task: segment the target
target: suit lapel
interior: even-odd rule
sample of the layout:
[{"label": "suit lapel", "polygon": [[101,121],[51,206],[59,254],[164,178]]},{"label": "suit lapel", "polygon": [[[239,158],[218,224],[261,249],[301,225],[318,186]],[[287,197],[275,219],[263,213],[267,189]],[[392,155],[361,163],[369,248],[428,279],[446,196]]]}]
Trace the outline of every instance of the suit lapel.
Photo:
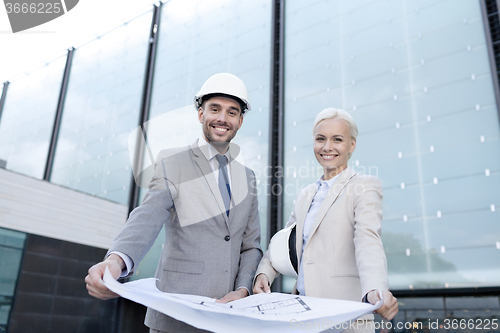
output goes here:
[{"label": "suit lapel", "polygon": [[231,221],[234,215],[236,206],[243,201],[248,194],[249,190],[248,183],[244,166],[235,160],[230,162],[231,187],[231,201],[230,206],[229,221]]},{"label": "suit lapel", "polygon": [[335,181],[321,205],[315,219],[310,231],[309,236],[309,240],[311,239],[331,207],[336,200],[339,195],[355,174],[355,173],[352,169],[348,167],[340,174],[339,178]]},{"label": "suit lapel", "polygon": [[228,224],[228,219],[225,208],[223,200],[214,175],[213,176],[213,171],[209,163],[204,156],[199,147],[197,141],[190,146],[195,157],[194,158],[211,190],[212,194],[216,200],[218,206],[224,218],[226,225]]},{"label": "suit lapel", "polygon": [[229,161],[231,184],[231,197],[229,217],[229,223],[231,223],[235,215],[236,211],[235,207],[241,203],[246,199],[250,192],[251,183],[247,176],[246,168],[243,162],[242,157],[240,153],[240,147],[236,144],[231,142],[229,146],[230,159]]}]

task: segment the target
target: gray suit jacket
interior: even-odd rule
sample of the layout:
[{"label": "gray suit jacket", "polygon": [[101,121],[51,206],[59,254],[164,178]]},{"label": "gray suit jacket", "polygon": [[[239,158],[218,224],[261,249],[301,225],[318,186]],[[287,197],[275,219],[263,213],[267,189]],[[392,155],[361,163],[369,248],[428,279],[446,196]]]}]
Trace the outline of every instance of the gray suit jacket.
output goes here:
[{"label": "gray suit jacket", "polygon": [[[260,227],[255,179],[255,173],[232,158],[230,162],[231,188],[232,197],[229,218],[226,212],[215,177],[209,163],[195,141],[191,146],[161,151],[156,160],[154,174],[149,186],[149,190],[141,205],[132,211],[124,228],[114,242],[109,251],[119,251],[129,255],[136,265],[140,262],[150,248],[164,224],[165,226],[165,242],[155,276],[158,280],[157,286],[161,291],[173,293],[193,294],[219,298],[241,286],[251,291],[254,273],[262,255],[260,247]],[[170,332],[186,332],[197,331],[192,327],[149,308],[146,317],[146,325],[156,330]],[[231,145],[231,156],[235,157],[234,151],[237,146]]]}]

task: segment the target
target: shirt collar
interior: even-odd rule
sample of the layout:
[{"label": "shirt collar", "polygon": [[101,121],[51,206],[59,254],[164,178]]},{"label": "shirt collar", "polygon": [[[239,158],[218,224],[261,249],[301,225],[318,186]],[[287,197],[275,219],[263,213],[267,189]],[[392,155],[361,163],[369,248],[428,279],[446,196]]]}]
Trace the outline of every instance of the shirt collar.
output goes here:
[{"label": "shirt collar", "polygon": [[316,181],[315,186],[316,184],[316,189],[319,190],[320,186],[324,186],[326,185],[328,189],[331,188],[331,187],[342,172],[332,178],[326,181],[324,179],[324,175],[323,175]]},{"label": "shirt collar", "polygon": [[[205,140],[203,136],[198,137],[198,146],[207,160],[209,161],[216,155],[220,153],[210,144]],[[228,150],[227,152],[221,155],[225,155],[228,159],[229,162],[230,160],[230,145]]]}]

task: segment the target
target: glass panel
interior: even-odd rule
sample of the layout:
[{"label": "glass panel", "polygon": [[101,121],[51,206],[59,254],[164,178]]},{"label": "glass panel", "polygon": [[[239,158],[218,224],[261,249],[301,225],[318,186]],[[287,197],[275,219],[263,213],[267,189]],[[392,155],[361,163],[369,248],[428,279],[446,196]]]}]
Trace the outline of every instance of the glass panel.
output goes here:
[{"label": "glass panel", "polygon": [[21,259],[22,255],[22,251],[15,249],[7,248],[0,246],[0,261],[2,264],[3,269],[0,272],[0,281],[2,282],[0,285],[0,295],[7,295],[11,296],[14,294],[17,278],[19,266]]},{"label": "glass panel", "polygon": [[[271,0],[241,1],[221,0],[174,0],[164,4],[162,8],[149,126],[148,139],[154,157],[163,149],[191,144],[202,134],[193,103],[194,96],[208,77],[218,72],[228,72],[236,75],[244,81],[248,90],[252,110],[245,115],[244,122],[233,142],[240,146],[244,163],[256,172],[259,191],[259,208],[262,231],[262,246],[267,248],[267,178],[265,173],[268,162],[270,66]],[[155,245],[139,267],[141,271],[154,272],[162,246]],[[143,169],[153,163],[147,155]],[[142,198],[145,194],[144,188],[141,193]]]},{"label": "glass panel", "polygon": [[42,179],[44,174],[61,86],[66,61],[66,57],[62,57],[34,71],[11,82],[8,87],[5,104],[0,121],[0,159],[7,161],[6,168],[35,178]]},{"label": "glass panel", "polygon": [[5,331],[8,324],[8,320],[14,297],[15,289],[17,282],[23,252],[26,234],[10,230],[0,228],[0,265],[2,268],[0,271],[0,331]]},{"label": "glass panel", "polygon": [[75,51],[54,162],[51,178],[52,182],[127,205],[131,176],[130,159],[128,153],[128,135],[137,126],[142,92],[152,12],[148,12],[143,15],[83,46]]},{"label": "glass panel", "polygon": [[[317,164],[312,153],[311,128],[315,115],[325,107],[337,107],[351,112],[359,127],[357,146],[349,165],[359,172],[377,175],[382,182],[384,191],[383,239],[388,259],[391,289],[495,286],[499,285],[500,266],[487,260],[497,256],[500,246],[499,231],[497,226],[500,194],[500,139],[499,122],[479,2],[429,1],[362,1],[332,0],[312,2],[289,0],[285,9],[285,167],[314,169]],[[320,177],[312,172],[301,174],[285,173],[285,184],[290,186],[284,201],[285,222],[292,209],[298,190]],[[291,281],[285,281],[285,286],[292,286]]]}]

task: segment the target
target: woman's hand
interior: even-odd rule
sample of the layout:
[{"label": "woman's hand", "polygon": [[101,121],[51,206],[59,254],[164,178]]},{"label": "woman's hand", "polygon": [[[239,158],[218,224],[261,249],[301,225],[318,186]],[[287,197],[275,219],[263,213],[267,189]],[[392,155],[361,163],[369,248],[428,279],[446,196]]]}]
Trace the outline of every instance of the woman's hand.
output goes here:
[{"label": "woman's hand", "polygon": [[262,273],[257,276],[253,290],[254,295],[255,294],[264,293],[271,293],[271,290],[269,284],[269,280],[267,276]]},{"label": "woman's hand", "polygon": [[[381,315],[384,319],[389,320],[393,319],[398,312],[398,306],[397,299],[393,296],[391,292],[387,291],[382,291],[383,303],[381,307],[377,310],[375,312]],[[368,301],[372,304],[374,304],[380,300],[377,290],[373,290],[368,293]]]}]

